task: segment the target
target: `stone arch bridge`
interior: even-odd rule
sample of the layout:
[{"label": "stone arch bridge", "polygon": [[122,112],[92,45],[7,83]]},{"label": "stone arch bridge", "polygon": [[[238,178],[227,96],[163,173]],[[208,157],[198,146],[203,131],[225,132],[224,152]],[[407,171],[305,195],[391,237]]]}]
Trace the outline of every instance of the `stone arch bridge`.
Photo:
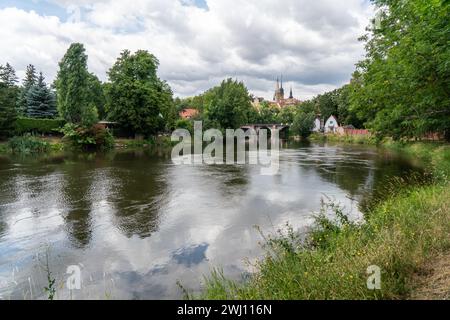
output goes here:
[{"label": "stone arch bridge", "polygon": [[259,134],[259,130],[265,129],[269,131],[269,134],[271,130],[279,130],[281,138],[286,137],[288,133],[291,126],[292,125],[278,124],[247,124],[249,125],[244,125],[239,128],[245,131],[253,129],[254,130]]}]

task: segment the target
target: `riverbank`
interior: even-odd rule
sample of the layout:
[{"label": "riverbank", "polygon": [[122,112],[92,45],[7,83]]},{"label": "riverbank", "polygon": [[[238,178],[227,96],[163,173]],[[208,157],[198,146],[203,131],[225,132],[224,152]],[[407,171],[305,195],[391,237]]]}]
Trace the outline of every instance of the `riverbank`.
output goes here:
[{"label": "riverbank", "polygon": [[[63,151],[72,150],[71,145],[61,137],[37,137],[32,136],[24,138],[21,137],[17,138],[13,138],[8,141],[4,141],[0,142],[0,154],[4,154],[19,153],[23,154],[36,153],[44,154]],[[159,136],[148,139],[129,139],[119,138],[114,140],[114,149],[159,149],[164,150],[172,147],[172,143],[169,136]]]},{"label": "riverbank", "polygon": [[[223,277],[220,272],[215,272],[206,280],[204,292],[199,298],[206,299],[385,299],[405,299],[417,297],[419,292],[425,291],[424,284],[429,273],[430,261],[438,261],[440,256],[447,256],[450,251],[450,191],[448,179],[450,172],[450,149],[448,145],[429,143],[403,144],[384,145],[421,159],[427,166],[434,178],[432,184],[417,186],[404,186],[394,195],[379,203],[366,214],[365,224],[356,224],[348,221],[339,207],[329,206],[340,218],[338,222],[328,220],[322,216],[318,217],[316,225],[312,228],[306,240],[300,240],[293,231],[287,231],[265,239],[266,256],[255,265],[257,271],[250,279],[243,283],[234,282]],[[368,275],[366,270],[371,266],[378,266],[381,271],[381,290],[369,290],[367,286]],[[449,283],[442,279],[440,273],[440,283]]]}]

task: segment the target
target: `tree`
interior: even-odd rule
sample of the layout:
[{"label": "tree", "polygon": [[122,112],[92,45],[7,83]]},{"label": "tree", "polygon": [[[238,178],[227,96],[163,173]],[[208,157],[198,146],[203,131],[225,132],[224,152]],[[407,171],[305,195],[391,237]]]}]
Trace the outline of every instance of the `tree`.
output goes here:
[{"label": "tree", "polygon": [[0,66],[0,81],[7,85],[11,87],[16,86],[17,81],[18,83],[18,78],[14,69],[8,62],[5,66]]},{"label": "tree", "polygon": [[300,110],[296,115],[294,119],[294,123],[292,127],[292,133],[297,134],[301,137],[305,139],[309,137],[311,134],[314,127],[314,121],[316,117],[315,113],[313,112],[308,112],[304,110]]},{"label": "tree", "polygon": [[406,1],[384,0],[373,0],[379,11],[379,15],[368,29],[368,34],[361,39],[366,42],[366,59],[359,63],[351,84],[352,89],[350,96],[351,109],[362,119],[367,119],[367,125],[380,135],[397,138],[421,137],[425,132],[442,132],[450,141],[450,63],[450,47],[448,43],[450,32],[448,25],[450,13],[450,3],[446,0],[412,0]]},{"label": "tree", "polygon": [[91,101],[89,101],[90,94],[89,87],[89,81],[90,75],[87,68],[87,57],[84,46],[79,43],[73,43],[70,47],[59,64],[59,69],[55,83],[57,91],[57,104],[60,115],[68,122],[76,124],[84,124],[84,118],[90,118],[92,111]]},{"label": "tree", "polygon": [[46,119],[54,118],[57,112],[56,108],[56,104],[55,97],[53,93],[47,86],[45,79],[41,71],[37,83],[30,88],[26,97],[27,105],[26,116],[34,118],[48,118]]},{"label": "tree", "polygon": [[17,113],[16,106],[18,94],[18,89],[16,85],[17,79],[15,72],[11,65],[7,64],[6,66],[0,66],[0,137],[6,137],[12,135],[14,130],[15,122],[17,117]]},{"label": "tree", "polygon": [[321,115],[324,119],[328,119],[330,116],[335,115],[333,116],[338,116],[338,106],[336,102],[336,95],[337,95],[336,91],[331,91],[317,96],[314,100],[315,104],[316,102],[316,107],[319,111]]},{"label": "tree", "polygon": [[276,106],[274,106],[269,103],[265,101],[260,104],[258,115],[259,113],[259,118],[257,122],[257,123],[264,124],[273,124],[277,122],[277,119],[280,112],[280,109]]},{"label": "tree", "polygon": [[108,73],[110,83],[106,85],[107,110],[109,119],[118,122],[122,128],[133,134],[153,135],[167,128],[173,127],[176,116],[171,90],[167,83],[161,80],[157,76],[157,69],[160,63],[155,56],[144,50],[140,50],[133,54],[129,51],[125,49],[121,54],[117,61]]},{"label": "tree", "polygon": [[27,112],[28,107],[27,102],[27,96],[29,92],[30,89],[37,83],[38,79],[38,77],[36,73],[36,68],[31,64],[27,66],[26,73],[20,92],[18,102],[19,113],[24,116]]},{"label": "tree", "polygon": [[300,107],[294,106],[290,106],[283,108],[279,113],[276,120],[278,120],[275,122],[282,124],[292,124],[294,121],[297,110]]},{"label": "tree", "polygon": [[[106,101],[104,90],[104,86],[95,74],[90,73],[88,77],[88,100],[92,110],[94,106],[98,113],[98,118],[103,120],[107,118],[105,107]],[[92,112],[96,112],[93,109]]]},{"label": "tree", "polygon": [[210,122],[215,123],[222,128],[227,129],[233,129],[238,128],[242,125],[247,123],[252,110],[251,99],[248,91],[243,82],[234,81],[231,79],[227,79],[222,82],[220,86],[214,87],[206,92],[204,98],[206,116]]}]

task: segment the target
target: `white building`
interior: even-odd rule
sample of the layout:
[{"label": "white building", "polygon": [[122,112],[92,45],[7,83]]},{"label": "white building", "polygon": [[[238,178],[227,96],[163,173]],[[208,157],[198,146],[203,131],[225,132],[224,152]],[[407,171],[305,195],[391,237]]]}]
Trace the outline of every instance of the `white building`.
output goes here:
[{"label": "white building", "polygon": [[326,121],[325,126],[325,133],[336,133],[339,126],[337,119],[333,116],[332,116]]},{"label": "white building", "polygon": [[313,132],[321,132],[323,128],[321,119],[320,118],[316,118],[314,122],[314,125]]}]

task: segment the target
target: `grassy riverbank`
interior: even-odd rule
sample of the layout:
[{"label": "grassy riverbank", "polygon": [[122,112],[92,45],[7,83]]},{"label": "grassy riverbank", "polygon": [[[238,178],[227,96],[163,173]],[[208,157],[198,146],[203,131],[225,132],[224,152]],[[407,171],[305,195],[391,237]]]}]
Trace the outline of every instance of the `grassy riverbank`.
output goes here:
[{"label": "grassy riverbank", "polygon": [[[450,147],[446,145],[418,143],[400,146],[396,144],[389,147],[400,148],[404,152],[421,158],[428,166],[435,176],[434,183],[422,186],[404,187],[394,195],[378,204],[366,214],[366,222],[362,224],[355,224],[348,221],[338,207],[331,207],[340,218],[336,223],[320,216],[305,242],[298,239],[294,232],[288,231],[266,239],[267,256],[256,264],[257,271],[251,279],[242,284],[225,279],[219,272],[214,273],[207,279],[204,292],[200,298],[209,299],[398,299],[411,297],[420,284],[417,275],[424,271],[426,263],[441,254],[447,254],[450,249],[450,186],[448,180],[450,169]],[[373,265],[381,268],[381,290],[368,290],[367,285],[367,268]]]}]

